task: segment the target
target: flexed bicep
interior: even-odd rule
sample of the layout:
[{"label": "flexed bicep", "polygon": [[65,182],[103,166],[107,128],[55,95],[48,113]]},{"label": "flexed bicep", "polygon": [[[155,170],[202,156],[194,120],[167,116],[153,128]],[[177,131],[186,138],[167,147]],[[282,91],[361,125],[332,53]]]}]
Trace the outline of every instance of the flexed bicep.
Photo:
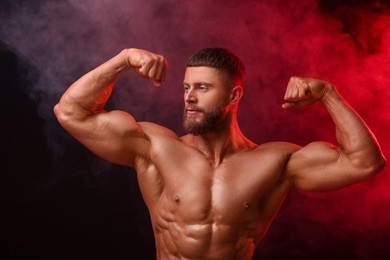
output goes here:
[{"label": "flexed bicep", "polygon": [[109,112],[100,112],[83,119],[83,121],[75,122],[63,122],[63,124],[75,124],[67,127],[69,131],[74,137],[91,151],[100,157],[110,162],[129,166],[133,166],[137,157],[147,157],[150,146],[150,142],[139,123],[137,123],[131,115],[123,111],[114,110]]},{"label": "flexed bicep", "polygon": [[337,147],[325,142],[314,142],[293,153],[287,166],[286,171],[295,187],[299,189],[317,191],[338,189],[366,179],[380,172],[386,164],[386,162],[375,137],[368,127],[360,117],[344,100],[333,85],[324,81],[313,79],[292,77],[288,85],[283,106],[283,108],[289,108],[300,107],[318,101],[326,108],[332,118],[336,128]]},{"label": "flexed bicep", "polygon": [[141,126],[134,119],[131,115],[123,111],[114,111],[108,112],[104,110],[105,105],[111,95],[115,83],[122,73],[130,69],[134,69],[139,74],[151,80],[156,86],[160,86],[165,77],[166,67],[167,62],[163,56],[145,50],[135,49],[125,49],[115,56],[81,77],[76,81],[67,89],[54,109],[55,114],[60,124],[71,134],[89,149],[101,157],[111,162],[127,165],[134,166],[137,156],[148,157],[148,148],[150,143]]},{"label": "flexed bicep", "polygon": [[286,175],[290,180],[293,187],[300,190],[317,192],[322,191],[330,191],[339,189],[353,184],[368,178],[369,176],[361,171],[344,153],[342,149],[326,142],[313,142],[293,153],[288,162],[286,168]]}]

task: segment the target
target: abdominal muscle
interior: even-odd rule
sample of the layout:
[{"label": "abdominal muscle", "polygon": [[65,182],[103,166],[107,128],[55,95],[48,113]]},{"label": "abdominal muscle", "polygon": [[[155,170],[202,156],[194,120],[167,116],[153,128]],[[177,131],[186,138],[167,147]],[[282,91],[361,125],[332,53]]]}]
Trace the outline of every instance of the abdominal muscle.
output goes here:
[{"label": "abdominal muscle", "polygon": [[225,216],[210,204],[211,207],[205,208],[196,213],[199,209],[199,205],[194,205],[190,208],[184,207],[175,202],[161,200],[161,207],[157,207],[155,212],[151,212],[151,217],[156,241],[157,259],[251,259],[255,246],[265,231],[260,222],[261,221],[255,221],[256,217],[252,216],[253,221],[248,221],[248,217],[253,214],[242,209],[242,218],[238,219],[234,216],[232,218],[219,216]]},{"label": "abdominal muscle", "polygon": [[254,238],[245,236],[241,237],[236,226],[219,225],[215,223],[195,224],[188,225],[182,223],[170,222],[166,228],[158,225],[154,227],[157,253],[157,259],[251,259],[255,247]]}]

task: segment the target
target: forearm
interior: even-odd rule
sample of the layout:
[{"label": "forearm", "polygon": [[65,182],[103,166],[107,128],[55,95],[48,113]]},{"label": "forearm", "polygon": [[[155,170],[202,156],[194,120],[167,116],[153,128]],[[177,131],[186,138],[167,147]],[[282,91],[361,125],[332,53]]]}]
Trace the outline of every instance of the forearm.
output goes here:
[{"label": "forearm", "polygon": [[111,94],[113,86],[119,75],[130,67],[126,60],[126,49],[111,59],[83,76],[69,87],[62,97],[58,105],[56,105],[55,110],[56,114],[63,113],[77,117],[82,117],[102,111],[104,106]]},{"label": "forearm", "polygon": [[322,99],[323,104],[329,112],[336,126],[336,135],[341,152],[356,166],[363,169],[368,169],[371,171],[378,171],[384,167],[385,161],[375,137],[368,127],[359,116],[342,98],[334,87],[329,84],[325,93]]}]

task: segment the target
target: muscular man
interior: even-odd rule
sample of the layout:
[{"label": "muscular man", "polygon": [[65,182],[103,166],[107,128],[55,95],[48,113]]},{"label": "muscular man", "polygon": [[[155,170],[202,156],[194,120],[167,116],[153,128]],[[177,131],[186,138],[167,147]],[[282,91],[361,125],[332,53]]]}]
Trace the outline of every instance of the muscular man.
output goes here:
[{"label": "muscular man", "polygon": [[143,198],[149,210],[156,242],[157,259],[250,259],[257,243],[261,240],[287,193],[294,188],[306,191],[328,191],[338,189],[366,179],[378,173],[385,166],[385,160],[373,135],[355,112],[346,104],[332,85],[326,82],[314,79],[293,77],[288,84],[282,107],[287,109],[319,102],[328,110],[335,123],[338,146],[323,142],[314,142],[304,147],[282,142],[276,142],[257,145],[246,138],[240,130],[237,120],[237,108],[242,95],[245,70],[241,61],[230,51],[219,48],[201,50],[189,59],[184,78],[184,126],[188,134],[180,137],[168,129],[150,122],[138,122],[125,111],[105,111],[104,106],[111,93],[114,83],[123,72],[132,69],[158,86],[165,80],[166,62],[164,57],[140,49],[127,49],[77,80],[65,93],[55,108],[55,113],[62,126],[95,154],[111,162],[135,168]]}]

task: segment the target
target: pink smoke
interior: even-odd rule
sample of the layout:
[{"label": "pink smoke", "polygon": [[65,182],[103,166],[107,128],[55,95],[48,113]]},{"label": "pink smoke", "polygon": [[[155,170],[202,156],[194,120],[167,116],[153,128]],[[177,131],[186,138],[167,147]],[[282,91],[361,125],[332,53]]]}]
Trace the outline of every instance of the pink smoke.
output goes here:
[{"label": "pink smoke", "polygon": [[[334,83],[342,95],[362,117],[376,135],[385,155],[390,158],[390,89],[390,5],[379,1],[342,1],[288,0],[236,1],[216,0],[181,1],[169,0],[153,1],[95,0],[81,1],[70,0],[66,1],[40,1],[22,4],[17,1],[10,1],[13,8],[1,14],[0,38],[17,53],[24,57],[42,73],[42,79],[34,88],[24,90],[38,103],[37,110],[48,125],[53,124],[52,111],[54,103],[69,85],[80,76],[126,47],[144,48],[164,55],[170,61],[166,84],[157,90],[131,72],[119,79],[109,106],[130,111],[138,120],[155,122],[166,126],[181,134],[182,84],[185,62],[193,52],[205,47],[227,47],[240,56],[247,67],[247,79],[243,101],[240,105],[239,118],[243,132],[256,143],[278,140],[291,142],[303,145],[316,140],[335,142],[334,127],[327,113],[317,105],[297,112],[284,111],[281,107],[284,91],[289,78],[294,75],[317,77]],[[331,255],[368,259],[390,254],[387,243],[390,239],[390,211],[387,206],[390,202],[388,168],[382,173],[370,180],[336,192],[314,194],[310,193],[292,192],[276,218],[264,240],[257,248],[255,258],[272,259],[275,255],[287,259],[318,259]],[[63,156],[69,152],[56,133],[48,131],[47,135],[55,164],[65,170],[68,166]],[[91,171],[96,171],[96,163],[91,163]]]}]

